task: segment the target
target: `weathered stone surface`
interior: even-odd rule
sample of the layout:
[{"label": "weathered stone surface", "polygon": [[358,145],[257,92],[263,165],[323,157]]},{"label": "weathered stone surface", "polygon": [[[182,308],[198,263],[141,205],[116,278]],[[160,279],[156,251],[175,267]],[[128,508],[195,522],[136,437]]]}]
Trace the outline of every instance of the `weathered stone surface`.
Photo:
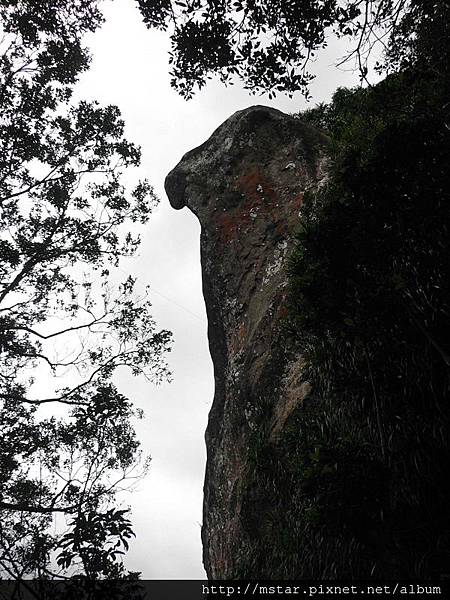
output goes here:
[{"label": "weathered stone surface", "polygon": [[252,548],[261,536],[260,525],[266,511],[271,510],[258,495],[254,482],[259,478],[250,475],[258,466],[252,458],[252,448],[257,438],[266,444],[275,443],[292,411],[308,392],[308,385],[301,382],[302,357],[290,355],[283,341],[283,320],[286,315],[286,266],[292,247],[291,239],[296,227],[304,193],[307,188],[316,185],[325,176],[327,138],[309,125],[271,108],[256,106],[236,113],[217,129],[203,145],[187,153],[166,179],[166,190],[173,208],[188,206],[200,219],[203,286],[209,322],[208,336],[215,374],[215,394],[206,435],[208,457],[204,491],[204,517],[203,524],[204,562],[209,577],[222,579],[253,575],[241,565],[252,563]]}]

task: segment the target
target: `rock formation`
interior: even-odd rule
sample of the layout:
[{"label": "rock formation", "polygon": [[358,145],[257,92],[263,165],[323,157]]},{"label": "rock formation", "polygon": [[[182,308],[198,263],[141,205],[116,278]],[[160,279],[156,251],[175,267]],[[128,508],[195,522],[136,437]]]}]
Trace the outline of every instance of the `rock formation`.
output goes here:
[{"label": "rock formation", "polygon": [[201,222],[201,250],[204,294],[209,322],[208,334],[215,375],[215,394],[206,433],[207,465],[204,492],[204,514],[202,534],[204,549],[204,563],[209,577],[219,579],[258,576],[277,576],[276,570],[262,572],[263,537],[270,513],[284,510],[282,506],[273,506],[266,494],[268,473],[264,489],[258,486],[261,475],[254,448],[276,444],[292,412],[308,393],[308,384],[301,379],[302,359],[290,352],[283,338],[283,324],[286,314],[286,269],[305,190],[318,184],[325,175],[327,138],[308,124],[271,108],[256,106],[236,113],[220,126],[203,145],[187,153],[166,179],[166,190],[173,208],[180,209],[187,205]]}]

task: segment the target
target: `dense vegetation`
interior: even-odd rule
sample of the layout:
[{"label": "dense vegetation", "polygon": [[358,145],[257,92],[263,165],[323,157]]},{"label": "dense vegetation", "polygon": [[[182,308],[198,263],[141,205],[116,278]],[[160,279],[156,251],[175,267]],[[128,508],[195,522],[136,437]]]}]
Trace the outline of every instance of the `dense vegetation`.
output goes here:
[{"label": "dense vegetation", "polygon": [[292,509],[286,516],[285,531],[295,532],[282,542],[287,548],[288,574],[319,576],[353,575],[437,577],[448,572],[450,557],[450,426],[450,214],[449,41],[450,8],[442,1],[403,25],[410,28],[391,50],[389,60],[397,62],[397,72],[373,88],[337,91],[331,105],[320,106],[299,116],[323,128],[332,139],[333,151],[329,180],[306,199],[291,276],[294,339],[307,358],[307,379],[314,385],[306,410],[299,410],[281,447],[276,469],[284,472],[284,500]]}]

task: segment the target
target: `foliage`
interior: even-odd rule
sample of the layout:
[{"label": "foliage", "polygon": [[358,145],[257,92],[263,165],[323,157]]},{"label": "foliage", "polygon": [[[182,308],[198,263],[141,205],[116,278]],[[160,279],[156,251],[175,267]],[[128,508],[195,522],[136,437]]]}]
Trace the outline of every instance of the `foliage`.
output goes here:
[{"label": "foliage", "polygon": [[403,25],[403,16],[416,6],[422,4],[421,0],[314,0],[298,2],[286,0],[181,0],[137,0],[145,23],[149,26],[171,31],[172,85],[185,97],[190,98],[195,87],[201,88],[212,75],[218,75],[223,83],[231,83],[234,76],[241,77],[247,88],[255,92],[268,91],[270,96],[278,92],[293,93],[300,90],[308,97],[308,88],[313,76],[308,68],[318,52],[325,47],[333,36],[350,39],[351,48],[345,60],[353,62],[364,80],[368,73],[368,58],[375,48],[383,50],[389,38],[394,37]]},{"label": "foliage", "polygon": [[313,385],[313,394],[304,411],[299,411],[281,461],[296,473],[288,481],[301,483],[290,518],[300,532],[301,547],[294,556],[298,576],[321,576],[438,577],[446,572],[450,553],[449,483],[447,473],[450,459],[449,428],[450,340],[449,299],[450,246],[449,181],[450,135],[448,123],[449,5],[445,2],[435,3],[432,15],[426,7],[415,13],[413,38],[391,50],[399,70],[374,88],[337,91],[332,103],[299,116],[324,128],[332,139],[333,153],[329,179],[306,199],[291,276],[293,334],[309,365],[305,375]]},{"label": "foliage", "polygon": [[[95,0],[23,0],[1,2],[0,15],[3,36],[0,47],[0,276],[0,392],[1,414],[0,457],[0,569],[5,576],[16,578],[38,576],[43,578],[80,573],[89,578],[126,576],[125,570],[118,560],[132,533],[126,511],[113,506],[116,492],[148,469],[148,460],[142,460],[131,420],[139,415],[111,381],[117,368],[124,367],[157,383],[168,376],[163,356],[170,346],[170,333],[156,330],[146,295],[136,296],[132,277],[119,284],[114,270],[122,256],[132,256],[140,243],[135,227],[146,222],[157,199],[147,181],[139,181],[132,190],[123,183],[123,170],[139,166],[140,149],[124,138],[124,125],[117,107],[71,101],[73,84],[89,63],[89,54],[80,42],[84,33],[96,30],[102,19]],[[123,229],[131,222],[134,232]]]}]

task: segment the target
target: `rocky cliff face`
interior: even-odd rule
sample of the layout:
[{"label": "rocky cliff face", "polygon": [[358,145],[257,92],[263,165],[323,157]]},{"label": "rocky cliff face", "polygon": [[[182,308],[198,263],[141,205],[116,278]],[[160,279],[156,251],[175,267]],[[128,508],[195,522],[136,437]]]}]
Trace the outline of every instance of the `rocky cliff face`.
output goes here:
[{"label": "rocky cliff face", "polygon": [[204,517],[203,524],[204,562],[209,577],[220,579],[255,576],[279,576],[275,564],[269,573],[264,554],[276,556],[265,544],[276,538],[269,531],[277,523],[282,524],[282,514],[291,496],[272,495],[268,490],[280,487],[280,474],[275,475],[259,460],[261,448],[275,448],[286,428],[291,414],[308,393],[308,384],[301,380],[302,359],[290,352],[284,339],[283,324],[286,314],[286,267],[292,247],[291,239],[297,225],[305,190],[318,184],[325,174],[327,138],[312,127],[276,110],[259,105],[236,113],[220,126],[204,144],[188,153],[166,178],[166,190],[173,208],[180,209],[186,206],[195,213],[201,224],[201,249],[204,293],[209,321],[208,335],[215,375],[215,394],[206,435],[208,457],[204,491]]}]

